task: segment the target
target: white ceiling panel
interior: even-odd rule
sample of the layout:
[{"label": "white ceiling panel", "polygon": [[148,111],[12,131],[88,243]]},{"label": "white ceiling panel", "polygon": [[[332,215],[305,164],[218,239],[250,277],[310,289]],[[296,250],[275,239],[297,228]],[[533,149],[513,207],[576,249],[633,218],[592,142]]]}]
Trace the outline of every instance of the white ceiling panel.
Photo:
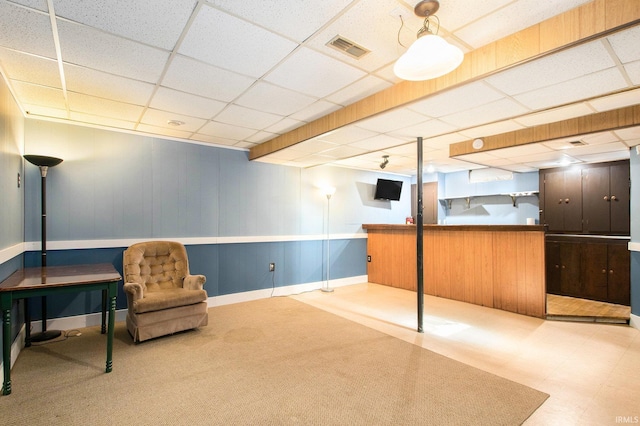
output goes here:
[{"label": "white ceiling panel", "polygon": [[222,139],[226,139],[238,141],[243,140],[256,133],[256,129],[250,129],[213,121],[208,123],[200,129],[198,133],[217,137]]},{"label": "white ceiling panel", "polygon": [[168,57],[168,52],[156,48],[150,47],[88,27],[58,19],[57,25],[60,37],[62,59],[66,62],[120,75],[137,80],[155,83],[161,75]]},{"label": "white ceiling panel", "polygon": [[149,106],[153,108],[176,113],[181,113],[200,118],[211,118],[218,114],[227,104],[223,102],[163,87],[159,87],[152,99]]},{"label": "white ceiling panel", "polygon": [[234,102],[239,105],[285,116],[290,115],[314,103],[318,99],[303,94],[267,83],[259,81]]},{"label": "white ceiling panel", "polygon": [[583,141],[583,142],[589,145],[595,145],[599,144],[615,142],[616,141],[620,141],[620,138],[613,132],[601,132],[596,134],[585,135],[579,139]]},{"label": "white ceiling panel", "polygon": [[487,85],[486,83],[480,81],[468,84],[430,97],[424,100],[413,103],[408,108],[434,118],[445,116],[454,113],[470,109],[493,102],[499,99],[504,98],[504,94]]},{"label": "white ceiling panel", "polygon": [[[206,123],[206,120],[194,118],[194,117],[180,115],[175,113],[152,109],[147,109],[142,116],[141,123],[152,126],[165,128],[182,132],[187,132],[191,133],[196,131]],[[185,123],[177,127],[168,123],[175,120]]]},{"label": "white ceiling panel", "polygon": [[501,99],[491,103],[442,117],[440,119],[445,122],[452,124],[461,128],[466,127],[477,126],[489,122],[497,121],[516,116],[529,112],[525,107],[510,99]]},{"label": "white ceiling panel", "polygon": [[261,76],[283,59],[296,48],[297,44],[278,35],[204,4],[198,13],[188,33],[179,48],[179,53],[208,63],[222,68],[257,78]]},{"label": "white ceiling panel", "polygon": [[640,61],[630,63],[624,66],[624,68],[630,79],[634,85],[640,85]]},{"label": "white ceiling panel", "polygon": [[265,131],[273,133],[280,134],[284,133],[299,127],[306,123],[287,117],[280,121],[275,124],[264,129]]},{"label": "white ceiling panel", "polygon": [[340,144],[349,144],[361,140],[375,136],[377,133],[373,131],[362,128],[358,126],[346,126],[319,136],[318,138],[323,140]]},{"label": "white ceiling panel", "polygon": [[102,126],[132,130],[136,129],[136,123],[129,121],[115,119],[107,117],[93,115],[89,115],[84,113],[80,113],[71,111],[69,115],[70,119],[74,120],[91,122]]},{"label": "white ceiling panel", "polygon": [[202,142],[204,142],[216,145],[225,146],[234,146],[239,142],[233,139],[228,139],[216,136],[202,134],[199,133],[192,136],[191,139]]},{"label": "white ceiling panel", "polygon": [[220,122],[258,130],[272,125],[280,121],[284,117],[278,115],[260,111],[231,104],[214,118],[215,120]]},{"label": "white ceiling panel", "polygon": [[520,130],[526,127],[513,120],[507,120],[489,124],[475,127],[459,131],[460,134],[466,136],[470,139],[474,138],[478,138]]},{"label": "white ceiling panel", "polygon": [[[458,30],[466,26],[471,24],[480,17],[485,16],[490,13],[498,10],[511,3],[511,0],[484,0],[481,2],[455,2],[451,1],[442,3],[436,15],[439,17],[443,27],[450,32]],[[494,31],[502,31],[501,27],[492,29]],[[495,35],[491,37],[502,37]]]},{"label": "white ceiling panel", "polygon": [[152,84],[126,78],[111,74],[106,73],[83,67],[80,67],[69,64],[64,64],[66,84],[68,90],[113,100],[141,105],[145,105],[156,87]]},{"label": "white ceiling panel", "polygon": [[527,127],[540,125],[552,122],[556,122],[582,116],[591,114],[595,112],[586,103],[581,103],[552,109],[514,118],[515,121]]},{"label": "white ceiling panel", "polygon": [[[505,7],[499,9],[492,13],[486,13],[484,17],[478,19],[455,32],[456,36],[475,48],[480,47],[544,20],[585,3],[591,0],[564,0],[560,2],[541,2],[537,0],[524,0],[522,1],[512,1]],[[442,25],[446,27],[446,22]]]},{"label": "white ceiling panel", "polygon": [[514,97],[517,101],[534,110],[552,107],[556,105],[580,101],[626,88],[627,84],[623,77],[616,68],[612,68],[562,83],[518,95]]},{"label": "white ceiling panel", "polygon": [[234,99],[250,87],[255,82],[251,78],[234,73],[181,56],[176,56],[171,63],[162,82],[163,86],[210,98],[216,100],[228,102]]},{"label": "white ceiling panel", "polygon": [[366,151],[363,149],[351,146],[341,145],[334,148],[322,151],[323,155],[338,159],[346,158],[363,154]]},{"label": "white ceiling panel", "polygon": [[141,106],[114,101],[87,95],[73,92],[68,92],[69,109],[76,112],[83,112],[88,114],[118,119],[130,122],[133,117],[140,117],[143,111],[143,107]]},{"label": "white ceiling panel", "polygon": [[48,15],[21,7],[7,2],[0,2],[0,15],[2,19],[0,27],[0,46],[7,47],[28,53],[34,54],[51,58],[56,58],[55,46],[53,42],[51,25],[50,20]]},{"label": "white ceiling panel", "polygon": [[587,102],[595,110],[599,112],[606,111],[613,109],[621,108],[637,104],[640,99],[640,89],[634,89],[628,91],[598,98],[597,99],[593,99]]},{"label": "white ceiling panel", "polygon": [[164,135],[176,138],[187,139],[191,134],[191,132],[174,129],[170,128],[154,126],[148,124],[140,123],[136,128],[136,130],[142,132],[155,135]]},{"label": "white ceiling panel", "polygon": [[[326,0],[312,4],[302,1],[289,2],[277,1],[272,1],[267,4],[263,1],[255,0],[242,1],[234,0],[209,0],[210,3],[237,16],[241,16],[248,20],[256,23],[272,31],[301,42],[305,40],[334,17],[336,13],[348,6],[352,0]],[[313,13],[308,13],[311,9]]]},{"label": "white ceiling panel", "polygon": [[290,56],[287,60],[265,77],[266,80],[282,87],[287,87],[318,98],[326,96],[341,89],[363,77],[366,73],[353,67],[324,55],[303,47]]},{"label": "white ceiling panel", "polygon": [[[414,140],[418,137],[427,138],[451,132],[458,130],[458,127],[444,122],[440,120],[432,119],[428,120],[415,125],[401,128],[394,131],[389,132],[389,135],[400,138],[407,139],[412,139]],[[426,118],[424,115],[422,119]]]},{"label": "white ceiling panel", "polygon": [[[173,49],[197,2],[195,0],[167,1],[140,0],[132,1],[122,0],[108,1],[54,0],[54,8],[57,15],[79,23],[98,28],[104,31],[147,44],[169,50]],[[142,15],[146,19],[138,19]]]},{"label": "white ceiling panel", "polygon": [[406,141],[396,138],[395,138],[382,134],[376,136],[350,144],[352,146],[365,149],[369,151],[375,151],[380,150],[391,147],[400,145],[406,143]]},{"label": "white ceiling panel", "polygon": [[593,145],[587,145],[574,147],[564,151],[569,155],[577,158],[581,158],[586,155],[597,154],[618,151],[628,151],[628,147],[621,142],[613,142],[613,143]]},{"label": "white ceiling panel", "polygon": [[543,153],[549,153],[553,151],[551,149],[539,144],[528,144],[528,145],[499,149],[491,151],[491,154],[496,157],[503,158],[513,158],[519,156],[526,156],[535,155]]},{"label": "white ceiling panel", "polygon": [[[12,81],[12,85],[16,95],[22,99],[25,104],[37,105],[57,109],[64,110],[66,109],[65,100],[62,90],[18,81]],[[26,111],[30,111],[27,108]]]},{"label": "white ceiling panel", "polygon": [[389,82],[375,76],[369,75],[326,97],[327,100],[343,106],[349,105],[359,100],[393,86]]},{"label": "white ceiling panel", "polygon": [[23,103],[22,106],[27,116],[40,117],[44,117],[58,119],[67,119],[69,115],[66,109],[61,109],[53,107],[49,107],[41,105],[36,105],[27,103]]},{"label": "white ceiling panel", "polygon": [[326,150],[337,148],[339,146],[334,143],[316,139],[312,139],[300,143],[295,146],[295,151],[300,152],[306,154],[316,153],[320,153]]},{"label": "white ceiling panel", "polygon": [[607,38],[617,56],[623,64],[640,60],[640,49],[637,47],[640,46],[640,27],[634,27],[617,33]]},{"label": "white ceiling panel", "polygon": [[419,113],[410,110],[406,108],[402,108],[382,113],[366,119],[360,120],[358,123],[358,127],[377,132],[382,133],[392,132],[407,126],[413,126],[425,121],[429,118]]},{"label": "white ceiling panel", "polygon": [[291,118],[302,121],[309,122],[327,115],[342,108],[338,105],[327,101],[320,100],[300,110],[295,113],[290,115],[290,119]]},{"label": "white ceiling panel", "polygon": [[47,0],[10,0],[11,3],[15,3],[46,12],[48,11],[48,9]]},{"label": "white ceiling panel", "polygon": [[486,79],[492,86],[511,96],[565,82],[612,67],[616,65],[602,42],[598,40],[545,57],[541,59],[497,74]]},{"label": "white ceiling panel", "polygon": [[257,144],[260,143],[265,142],[278,136],[277,134],[263,131],[259,131],[253,135],[244,139],[248,142]]},{"label": "white ceiling panel", "polygon": [[613,161],[624,160],[628,160],[630,156],[629,150],[622,151],[618,151],[610,152],[580,156],[579,160],[587,163],[600,162]]},{"label": "white ceiling panel", "polygon": [[640,139],[640,126],[634,126],[636,127],[631,127],[615,130],[615,135],[619,137],[622,140],[635,140]]},{"label": "white ceiling panel", "polygon": [[0,70],[4,70],[8,78],[56,88],[61,88],[61,81],[57,61],[47,58],[23,53],[7,49],[0,48]]}]

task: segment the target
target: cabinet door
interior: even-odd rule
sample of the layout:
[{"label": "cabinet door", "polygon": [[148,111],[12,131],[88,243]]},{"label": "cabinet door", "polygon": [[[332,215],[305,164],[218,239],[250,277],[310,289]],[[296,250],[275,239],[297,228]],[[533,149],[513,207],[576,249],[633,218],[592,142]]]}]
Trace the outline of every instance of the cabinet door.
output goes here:
[{"label": "cabinet door", "polygon": [[546,260],[545,258],[546,270],[546,292],[552,294],[561,295],[561,272],[560,243],[554,242],[547,242],[545,245],[545,251]]},{"label": "cabinet door", "polygon": [[594,300],[603,301],[607,301],[608,272],[607,261],[608,245],[601,243],[585,243],[581,245],[582,256],[581,260],[582,286],[579,297]]},{"label": "cabinet door", "polygon": [[626,244],[608,244],[608,302],[619,304],[630,306],[630,254]]},{"label": "cabinet door", "polygon": [[594,167],[584,169],[582,181],[583,223],[584,231],[592,234],[599,233],[610,233],[610,182],[609,167]]},{"label": "cabinet door", "polygon": [[630,172],[629,163],[610,166],[610,217],[611,219],[610,232],[614,234],[625,235],[629,235],[630,231]]},{"label": "cabinet door", "polygon": [[[437,188],[437,182],[431,182],[427,183],[423,183],[423,224],[437,224],[437,211],[438,207]],[[414,219],[417,217],[417,198],[416,185],[412,183],[411,188],[412,192],[411,203],[411,214]]]},{"label": "cabinet door", "polygon": [[581,173],[581,169],[566,169],[568,170],[552,171],[546,173],[544,181],[545,188],[544,213],[545,220],[550,232],[582,232],[582,196]]},{"label": "cabinet door", "polygon": [[581,277],[581,249],[579,243],[568,243],[562,242],[560,245],[560,257],[561,261],[560,272],[561,279],[560,277],[561,294],[569,296],[577,296],[579,297],[582,292]]}]

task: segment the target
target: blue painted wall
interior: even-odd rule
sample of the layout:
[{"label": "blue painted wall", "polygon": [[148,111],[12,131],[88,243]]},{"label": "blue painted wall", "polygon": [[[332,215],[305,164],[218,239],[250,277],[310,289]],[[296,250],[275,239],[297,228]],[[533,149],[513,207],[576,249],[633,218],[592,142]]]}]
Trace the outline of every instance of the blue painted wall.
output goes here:
[{"label": "blue painted wall", "polygon": [[[404,189],[399,202],[373,200],[376,178],[389,175],[330,167],[317,167],[309,170],[249,161],[247,151],[222,148],[29,119],[25,127],[25,152],[61,157],[64,162],[49,171],[47,178],[48,265],[111,262],[120,271],[122,252],[128,244],[117,244],[119,240],[138,241],[152,238],[175,239],[201,238],[212,242],[187,244],[191,272],[207,275],[206,288],[210,297],[287,285],[320,282],[326,279],[327,248],[326,235],[330,235],[330,279],[338,279],[366,275],[366,241],[362,223],[403,223],[410,210],[410,191]],[[36,248],[25,255],[25,266],[37,266],[41,260],[36,245],[40,240],[40,179],[37,167],[26,165],[25,241]],[[74,315],[100,311],[100,293],[86,295],[70,295],[49,301],[50,317]],[[335,186],[336,192],[329,201],[320,189],[322,185]],[[120,309],[127,305],[121,291],[117,303]],[[268,273],[269,262],[276,262],[276,273]],[[33,300],[34,318],[39,314],[38,300]],[[59,249],[61,245],[78,249]],[[411,184],[406,177],[406,189]]]}]

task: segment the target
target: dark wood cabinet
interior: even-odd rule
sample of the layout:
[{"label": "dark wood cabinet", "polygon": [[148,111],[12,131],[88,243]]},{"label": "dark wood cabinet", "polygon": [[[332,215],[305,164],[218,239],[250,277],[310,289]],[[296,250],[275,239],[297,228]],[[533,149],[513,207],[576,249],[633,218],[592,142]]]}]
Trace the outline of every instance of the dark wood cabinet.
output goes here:
[{"label": "dark wood cabinet", "polygon": [[626,305],[630,305],[630,255],[627,247],[628,241],[624,239],[620,240],[601,238],[553,236],[547,237],[546,248],[546,280],[548,293]]},{"label": "dark wood cabinet", "polygon": [[[437,187],[437,182],[430,182],[426,183],[423,183],[423,224],[437,224],[437,210],[438,206]],[[416,184],[412,184],[411,187],[412,193],[411,214],[415,221],[417,214],[416,208],[417,204],[417,197]]]},{"label": "dark wood cabinet", "polygon": [[628,164],[617,164],[609,166],[585,168],[582,173],[583,221],[583,232],[593,234],[605,234],[628,235],[630,231],[629,225],[630,221],[629,212],[630,205],[629,194],[630,169]]},{"label": "dark wood cabinet", "polygon": [[630,173],[629,162],[625,161],[550,169],[540,171],[540,219],[550,233],[556,233],[606,235],[629,235],[630,191]]}]

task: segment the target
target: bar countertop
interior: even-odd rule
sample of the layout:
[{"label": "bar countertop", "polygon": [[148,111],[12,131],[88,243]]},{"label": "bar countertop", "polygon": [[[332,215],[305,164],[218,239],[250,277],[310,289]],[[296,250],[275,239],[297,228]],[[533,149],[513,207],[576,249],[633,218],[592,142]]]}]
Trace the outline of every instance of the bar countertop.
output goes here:
[{"label": "bar countertop", "polygon": [[[534,231],[545,232],[545,226],[541,225],[445,225],[425,224],[422,228],[426,231],[492,231],[511,232]],[[403,224],[363,224],[362,227],[366,230],[374,230],[381,231],[385,230],[394,231],[408,231],[412,230],[415,231],[415,225],[411,224],[407,225]]]}]

